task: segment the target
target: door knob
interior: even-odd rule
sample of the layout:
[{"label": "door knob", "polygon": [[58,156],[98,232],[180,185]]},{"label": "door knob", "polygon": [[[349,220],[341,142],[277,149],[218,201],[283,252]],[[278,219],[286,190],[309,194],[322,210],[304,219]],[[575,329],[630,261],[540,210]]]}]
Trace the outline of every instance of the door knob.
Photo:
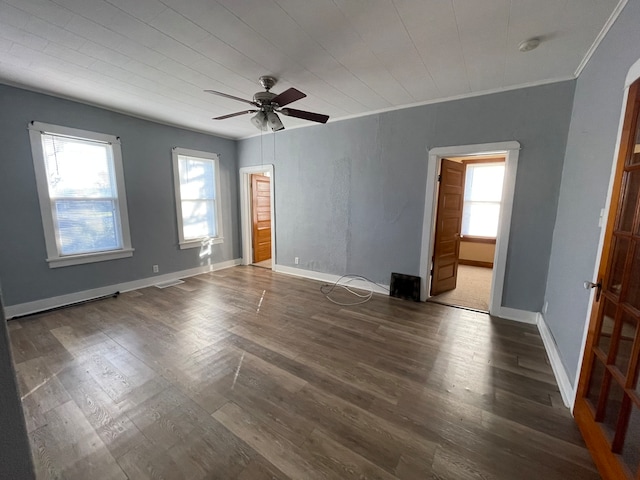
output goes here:
[{"label": "door knob", "polygon": [[602,288],[602,282],[601,280],[596,283],[589,281],[585,281],[583,285],[585,289],[589,290],[595,288],[597,288],[595,301],[597,302],[599,301]]}]

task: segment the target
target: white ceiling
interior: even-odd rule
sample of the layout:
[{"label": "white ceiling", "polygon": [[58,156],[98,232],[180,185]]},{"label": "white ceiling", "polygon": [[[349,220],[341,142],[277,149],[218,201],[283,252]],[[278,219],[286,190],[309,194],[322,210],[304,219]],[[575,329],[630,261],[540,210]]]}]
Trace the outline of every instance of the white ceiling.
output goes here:
[{"label": "white ceiling", "polygon": [[[328,114],[333,120],[396,107],[573,77],[621,0],[85,0],[0,0],[0,82],[15,84],[150,119],[238,139],[258,133],[247,115],[217,122],[210,118],[246,109],[248,105],[202,92],[211,88],[249,99],[261,88],[256,79],[266,73],[280,78],[272,92],[278,93],[293,85],[309,96],[290,107]],[[531,37],[542,37],[541,47],[525,54],[518,51],[519,42]],[[287,128],[310,123],[283,116]]]}]

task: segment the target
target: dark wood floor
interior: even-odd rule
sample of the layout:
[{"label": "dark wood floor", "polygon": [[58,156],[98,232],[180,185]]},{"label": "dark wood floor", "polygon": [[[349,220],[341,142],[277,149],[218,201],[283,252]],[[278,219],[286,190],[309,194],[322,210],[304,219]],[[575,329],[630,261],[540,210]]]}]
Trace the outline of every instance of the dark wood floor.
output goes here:
[{"label": "dark wood floor", "polygon": [[253,267],[237,267],[187,279],[184,284],[166,289],[149,288],[124,294],[120,297],[8,322],[38,478],[97,479],[384,479],[599,479],[569,412],[563,406],[536,327],[491,318],[482,314],[434,304],[420,304],[379,295],[358,307],[339,307],[319,294],[319,284]]}]

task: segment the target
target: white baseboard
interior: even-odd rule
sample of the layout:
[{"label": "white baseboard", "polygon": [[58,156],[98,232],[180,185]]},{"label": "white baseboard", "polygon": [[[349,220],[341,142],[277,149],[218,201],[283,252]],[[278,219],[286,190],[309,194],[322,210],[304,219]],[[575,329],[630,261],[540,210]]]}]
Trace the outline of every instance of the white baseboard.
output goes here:
[{"label": "white baseboard", "polygon": [[125,292],[151,286],[162,283],[235,266],[241,263],[240,259],[232,260],[193,268],[181,271],[169,273],[118,284],[106,286],[74,293],[57,296],[20,304],[5,306],[5,315],[7,319],[30,314],[75,303],[93,299],[118,292]]},{"label": "white baseboard", "polygon": [[558,349],[552,334],[546,323],[542,314],[538,312],[537,317],[537,325],[555,377],[564,403],[567,408],[572,408],[575,397],[575,390],[571,381],[561,360]]},{"label": "white baseboard", "polygon": [[[314,271],[279,265],[275,264],[274,270],[279,273],[284,273],[289,275],[311,279],[333,284],[339,280],[342,276]],[[388,295],[389,293],[388,285],[380,285],[358,280],[349,281],[349,286],[355,288],[367,291],[372,290],[376,293]],[[344,280],[339,283],[342,284],[346,284]]]},{"label": "white baseboard", "polygon": [[537,325],[538,314],[537,312],[533,312],[501,306],[495,311],[491,312],[491,315],[506,319],[529,324]]}]

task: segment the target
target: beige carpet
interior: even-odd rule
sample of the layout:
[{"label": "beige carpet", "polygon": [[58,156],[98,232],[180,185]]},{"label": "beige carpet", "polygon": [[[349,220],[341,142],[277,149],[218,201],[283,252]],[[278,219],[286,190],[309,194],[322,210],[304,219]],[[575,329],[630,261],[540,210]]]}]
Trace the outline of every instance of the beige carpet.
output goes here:
[{"label": "beige carpet", "polygon": [[265,260],[260,262],[253,263],[254,266],[271,269],[272,267],[272,260],[270,259]]},{"label": "beige carpet", "polygon": [[457,306],[484,311],[488,311],[492,276],[492,269],[487,268],[463,265],[459,265],[457,283],[456,289],[436,296],[428,300],[448,305]]}]

